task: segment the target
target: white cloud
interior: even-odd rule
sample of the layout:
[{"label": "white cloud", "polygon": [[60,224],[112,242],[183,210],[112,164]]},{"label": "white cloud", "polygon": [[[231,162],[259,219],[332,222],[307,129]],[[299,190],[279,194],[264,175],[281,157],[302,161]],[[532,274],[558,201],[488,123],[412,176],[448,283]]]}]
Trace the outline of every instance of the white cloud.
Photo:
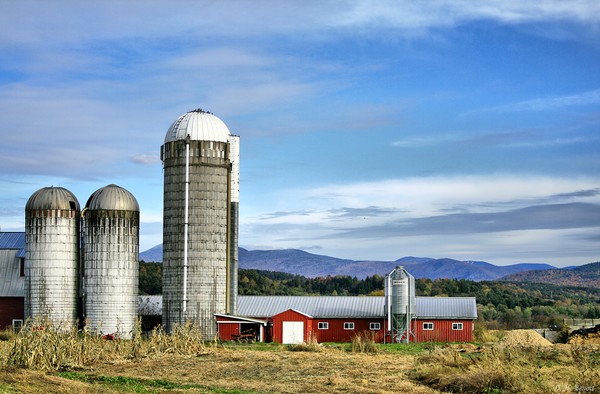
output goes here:
[{"label": "white cloud", "polygon": [[[432,215],[454,207],[468,207],[471,212],[486,212],[497,208],[498,203],[513,203],[512,208],[522,207],[531,204],[531,199],[540,199],[551,195],[595,188],[599,183],[599,179],[587,178],[564,178],[531,176],[490,175],[488,176],[468,176],[412,178],[344,184],[338,184],[302,190],[294,190],[290,192],[305,207],[309,206],[313,209],[320,207],[350,207],[357,208],[373,206],[406,210],[415,216]],[[594,196],[592,201],[600,201],[600,197]]]},{"label": "white cloud", "polygon": [[[261,216],[254,207],[254,216],[240,218],[242,238],[246,245],[267,244],[282,248],[318,241],[325,253],[336,257],[397,258],[407,254],[468,259],[484,259],[492,255],[504,261],[530,261],[552,255],[558,260],[570,254],[559,252],[573,243],[581,247],[585,241],[567,239],[572,234],[589,233],[598,209],[585,216],[586,204],[600,205],[600,178],[568,178],[533,176],[491,175],[487,176],[459,176],[447,178],[413,178],[331,185],[314,188],[289,190],[276,198],[278,205],[271,207],[278,211],[270,215],[267,207]],[[544,243],[543,234],[551,234],[557,243]],[[589,257],[590,250],[575,254]],[[508,245],[515,246],[503,250]]]}]

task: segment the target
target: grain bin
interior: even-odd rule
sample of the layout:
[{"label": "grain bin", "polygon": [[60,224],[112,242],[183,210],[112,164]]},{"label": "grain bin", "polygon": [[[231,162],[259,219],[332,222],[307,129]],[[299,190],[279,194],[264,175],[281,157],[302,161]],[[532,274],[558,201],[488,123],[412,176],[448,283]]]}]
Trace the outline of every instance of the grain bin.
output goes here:
[{"label": "grain bin", "polygon": [[401,266],[398,266],[385,277],[385,307],[388,325],[387,329],[391,342],[404,342],[408,343],[413,335],[411,331],[411,322],[415,316],[416,308],[415,285],[415,280],[413,276]]},{"label": "grain bin", "polygon": [[90,197],[82,214],[83,220],[83,259],[84,265],[83,274],[84,312],[87,328],[92,332],[100,334],[115,334],[122,338],[130,338],[137,316],[139,265],[139,206],[134,196],[128,191],[116,185],[111,184],[94,192]]},{"label": "grain bin", "polygon": [[25,317],[34,320],[46,320],[56,328],[65,330],[75,326],[78,318],[79,239],[80,207],[78,200],[69,190],[61,187],[45,187],[32,194],[25,207],[26,246],[25,269]]},{"label": "grain bin", "polygon": [[231,313],[236,310],[237,290],[237,240],[239,169],[239,137],[231,136],[228,128],[217,116],[198,108],[181,116],[168,129],[161,152],[164,170],[163,270],[163,323],[169,333],[176,325],[188,322],[198,325],[207,340],[216,337],[216,323],[214,314]]}]

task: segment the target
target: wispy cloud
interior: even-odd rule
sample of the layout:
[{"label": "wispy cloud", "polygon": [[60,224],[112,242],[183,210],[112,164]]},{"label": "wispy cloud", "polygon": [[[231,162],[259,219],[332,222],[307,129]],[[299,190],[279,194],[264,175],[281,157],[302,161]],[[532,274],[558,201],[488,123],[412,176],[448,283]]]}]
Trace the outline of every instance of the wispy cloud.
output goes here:
[{"label": "wispy cloud", "polygon": [[386,237],[426,235],[463,234],[475,234],[525,230],[549,230],[583,228],[589,227],[600,228],[600,204],[594,204],[573,203],[571,204],[543,205],[523,208],[501,212],[485,213],[468,213],[441,215],[388,222],[383,225],[373,226],[368,226],[342,231],[333,235],[326,235],[323,237],[355,238],[355,239],[375,237],[375,238]]},{"label": "wispy cloud", "polygon": [[483,132],[477,134],[456,132],[455,134],[450,134],[408,137],[396,140],[391,143],[392,147],[412,149],[435,147],[451,145],[477,147],[525,148],[529,148],[558,147],[562,146],[586,143],[598,139],[587,135],[573,135],[566,132],[559,134],[555,132],[544,133],[544,131],[535,129],[519,129],[511,131],[501,131],[497,132],[493,131]]},{"label": "wispy cloud", "polygon": [[[174,38],[174,27],[185,32],[190,39],[206,36],[208,31],[210,37],[246,37],[250,40],[258,36],[278,34],[291,35],[311,35],[326,39],[321,33],[343,28],[358,34],[370,34],[372,28],[396,28],[417,33],[441,27],[453,26],[479,20],[515,23],[557,21],[567,21],[594,26],[600,21],[600,5],[595,0],[584,0],[573,2],[550,0],[535,1],[497,0],[482,2],[463,0],[447,0],[432,2],[397,1],[385,0],[375,2],[363,0],[304,2],[252,2],[240,0],[224,2],[206,2],[188,1],[178,2],[178,8],[165,1],[155,1],[150,4],[142,1],[107,1],[82,4],[74,2],[61,3],[60,8],[52,3],[33,1],[10,2],[4,5],[0,23],[4,27],[0,46],[14,45],[25,46],[42,44],[53,47],[57,45],[73,45],[83,41],[132,40],[139,46],[145,44],[144,39],[164,39],[167,43]],[[24,12],[32,29],[22,29]],[[131,15],[136,15],[136,22],[132,21]]]},{"label": "wispy cloud", "polygon": [[390,208],[385,208],[373,206],[369,206],[362,208],[335,208],[330,210],[329,213],[333,219],[342,220],[366,219],[368,218],[385,217],[402,211],[400,209]]},{"label": "wispy cloud", "polygon": [[415,30],[457,25],[463,23],[476,20],[487,20],[505,23],[516,23],[554,21],[558,20],[594,24],[599,22],[600,5],[592,0],[569,3],[552,0],[528,2],[510,0],[506,1],[500,0],[481,2],[446,0],[433,2],[417,3],[410,1],[397,1],[387,0],[374,3],[365,1],[352,1],[353,6],[348,9],[337,19],[337,24],[348,26],[362,26],[378,24],[384,26]]},{"label": "wispy cloud", "polygon": [[491,110],[498,111],[547,111],[570,107],[577,106],[594,105],[600,103],[600,89],[564,96],[538,98],[492,108]]},{"label": "wispy cloud", "polygon": [[458,137],[449,135],[439,135],[437,136],[412,136],[396,140],[391,143],[392,147],[407,148],[418,148],[438,145],[457,141]]},{"label": "wispy cloud", "polygon": [[567,231],[600,227],[600,190],[597,186],[600,180],[592,178],[576,179],[545,177],[517,177],[505,176],[439,178],[412,178],[363,183],[341,184],[302,190],[295,189],[290,191],[298,205],[309,206],[309,210],[281,211],[255,218],[245,217],[242,222],[246,240],[250,243],[254,241],[253,233],[262,234],[261,241],[273,245],[286,245],[291,247],[298,242],[304,242],[308,239],[319,240],[325,244],[336,241],[336,243],[370,239],[379,243],[397,242],[398,237],[448,236],[453,237],[460,234],[477,237],[485,233],[503,233],[511,237],[513,232],[532,231]]},{"label": "wispy cloud", "polygon": [[160,159],[157,155],[141,154],[136,154],[132,156],[131,155],[130,159],[133,163],[145,165],[154,165],[160,163]]}]

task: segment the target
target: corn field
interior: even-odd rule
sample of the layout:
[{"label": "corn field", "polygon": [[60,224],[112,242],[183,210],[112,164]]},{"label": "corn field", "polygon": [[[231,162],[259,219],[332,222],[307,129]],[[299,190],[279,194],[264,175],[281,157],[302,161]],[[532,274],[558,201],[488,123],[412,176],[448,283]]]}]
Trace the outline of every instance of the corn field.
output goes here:
[{"label": "corn field", "polygon": [[210,351],[212,345],[208,345],[204,342],[199,328],[191,324],[176,326],[171,334],[166,334],[162,328],[157,328],[147,335],[142,334],[141,325],[138,321],[131,340],[123,340],[109,336],[101,336],[74,327],[69,330],[57,330],[46,322],[30,322],[23,327],[18,334],[13,334],[13,342],[6,358],[6,365],[10,367],[27,368],[49,371],[88,366],[111,361],[138,359],[162,354],[197,355]]}]

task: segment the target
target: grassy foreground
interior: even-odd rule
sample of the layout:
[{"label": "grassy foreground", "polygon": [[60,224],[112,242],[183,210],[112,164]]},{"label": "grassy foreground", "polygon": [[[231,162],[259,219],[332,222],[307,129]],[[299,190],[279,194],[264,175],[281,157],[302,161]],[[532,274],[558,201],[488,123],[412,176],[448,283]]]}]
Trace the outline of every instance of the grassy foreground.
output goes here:
[{"label": "grassy foreground", "polygon": [[450,392],[485,393],[600,393],[600,346],[581,342],[569,345],[515,345],[502,341],[503,334],[486,335],[484,344],[435,344],[385,345],[358,343],[351,345],[319,345],[314,343],[296,346],[286,346],[274,344],[255,344],[251,345],[208,343],[201,342],[194,327],[181,327],[173,336],[157,331],[145,339],[138,335],[129,341],[109,341],[77,331],[60,334],[47,330],[26,330],[18,335],[2,335],[0,339],[0,393],[159,393],[163,392],[208,393],[396,393],[400,392],[421,393]]}]

